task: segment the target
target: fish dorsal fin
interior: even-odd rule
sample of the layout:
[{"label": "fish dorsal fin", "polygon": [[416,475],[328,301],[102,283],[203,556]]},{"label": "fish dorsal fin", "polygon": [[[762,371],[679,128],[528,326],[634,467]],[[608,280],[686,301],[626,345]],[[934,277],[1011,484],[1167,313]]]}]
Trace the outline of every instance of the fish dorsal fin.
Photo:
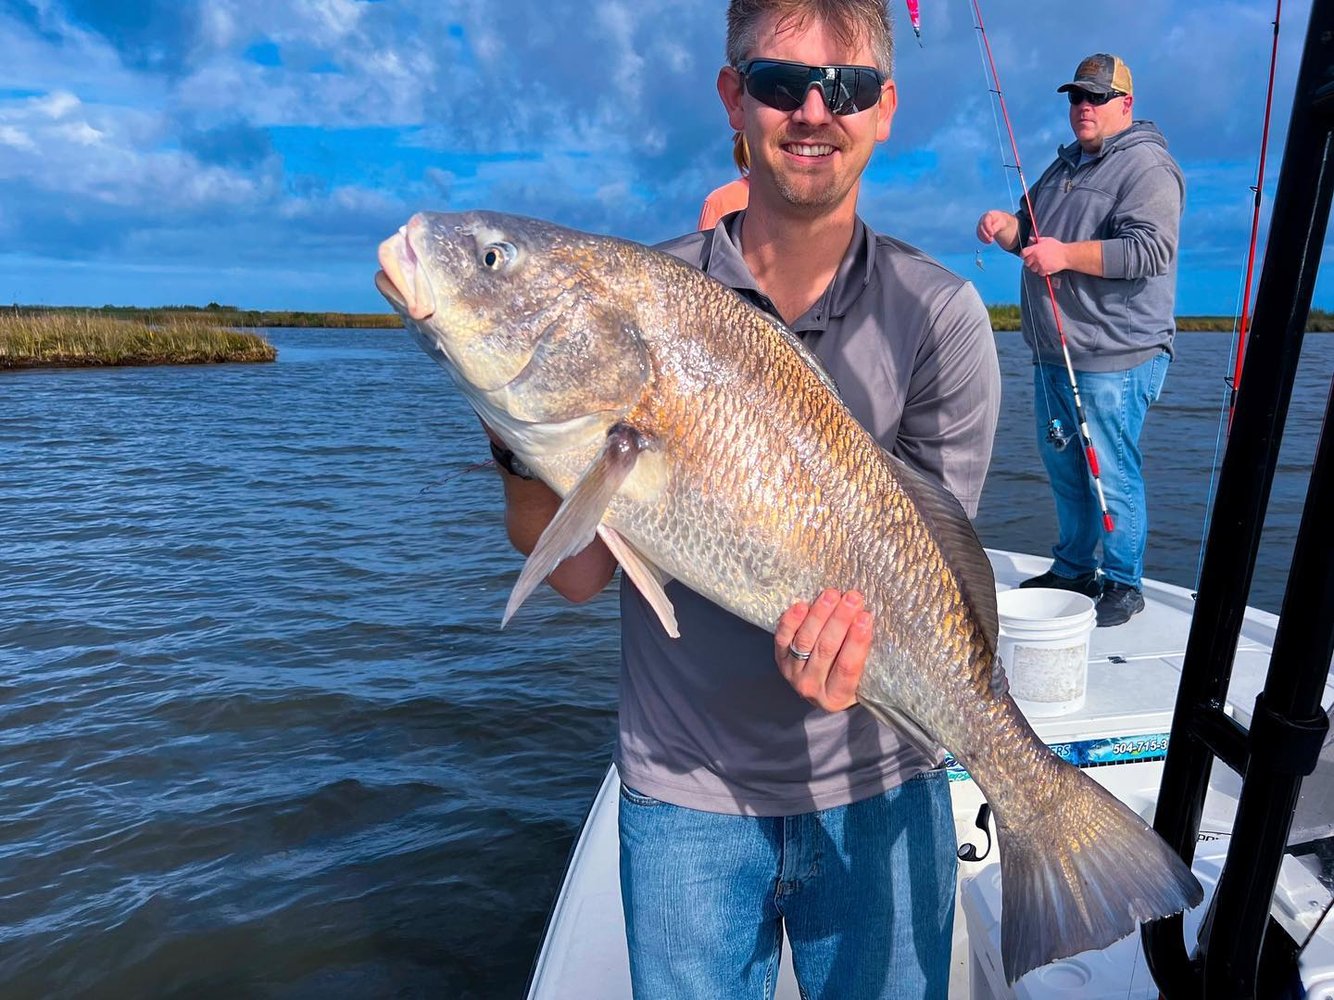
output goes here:
[{"label": "fish dorsal fin", "polygon": [[978,617],[990,652],[994,654],[997,647],[999,626],[994,573],[990,562],[962,505],[942,484],[918,471],[896,456],[886,452],[886,456],[901,485],[911,498],[927,523],[948,564],[955,574],[964,597]]},{"label": "fish dorsal fin", "polygon": [[666,633],[672,638],[679,638],[680,634],[672,603],[665,593],[665,585],[670,579],[660,568],[646,558],[620,534],[606,525],[600,525],[596,531],[606,544],[626,574],[656,613]]},{"label": "fish dorsal fin", "polygon": [[502,622],[502,628],[532,592],[562,561],[586,547],[594,538],[607,506],[635,465],[641,451],[648,447],[648,440],[626,424],[615,424],[608,432],[605,445],[564,499],[551,521],[543,531],[524,566],[507,603]]}]

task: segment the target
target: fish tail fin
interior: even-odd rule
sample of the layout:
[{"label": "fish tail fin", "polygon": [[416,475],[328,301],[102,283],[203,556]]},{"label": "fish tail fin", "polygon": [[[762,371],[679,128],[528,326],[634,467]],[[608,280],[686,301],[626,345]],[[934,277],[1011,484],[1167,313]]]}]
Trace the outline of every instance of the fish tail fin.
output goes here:
[{"label": "fish tail fin", "polygon": [[1002,966],[1008,984],[1032,969],[1089,949],[1102,949],[1133,932],[1140,923],[1176,913],[1201,903],[1204,891],[1186,863],[1139,816],[1085,774],[1065,764],[1057,769],[1058,787],[1053,790],[1046,819],[1011,828],[997,815],[1002,874]]}]

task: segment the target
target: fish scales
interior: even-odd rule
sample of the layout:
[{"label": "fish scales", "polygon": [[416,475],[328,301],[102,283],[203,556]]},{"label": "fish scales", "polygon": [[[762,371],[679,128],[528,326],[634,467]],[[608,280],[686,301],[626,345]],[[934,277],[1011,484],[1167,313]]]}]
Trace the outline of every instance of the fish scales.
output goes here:
[{"label": "fish scales", "polygon": [[994,809],[1002,867],[1002,964],[1008,981],[1057,958],[1108,945],[1147,921],[1199,903],[1203,892],[1187,867],[1139,816],[1043,745],[1006,691],[996,660],[995,590],[989,563],[962,509],[943,489],[883,451],[849,413],[817,363],[786,328],[701,272],[643,246],[497,213],[420,214],[381,246],[377,284],[428,353],[443,365],[479,414],[564,500],[521,573],[507,615],[563,559],[601,535],[672,634],[676,623],[659,578],[665,573],[754,624],[771,629],[788,606],[827,587],[860,590],[875,618],[874,637],[857,697],[863,705],[930,753],[944,746],[968,769]]},{"label": "fish scales", "polygon": [[[714,536],[725,539],[731,552],[757,551],[768,556],[761,564],[739,562],[714,589],[725,602],[748,607],[746,618],[768,627],[789,604],[794,590],[846,585],[864,590],[871,609],[915,621],[912,604],[939,601],[952,581],[920,517],[896,484],[877,444],[827,390],[809,364],[778,333],[775,324],[714,282],[702,289],[709,302],[691,301],[691,308],[719,318],[705,327],[696,326],[691,352],[664,352],[654,383],[628,421],[680,448],[668,507],[646,510],[638,521],[621,521],[621,506],[613,499],[610,517],[664,554],[678,548],[671,535],[696,524],[720,525]],[[886,523],[908,528],[904,540],[873,530]],[[955,588],[955,619],[966,619]],[[883,569],[894,565],[898,579],[886,578]],[[918,602],[903,600],[906,593],[919,594]]]}]

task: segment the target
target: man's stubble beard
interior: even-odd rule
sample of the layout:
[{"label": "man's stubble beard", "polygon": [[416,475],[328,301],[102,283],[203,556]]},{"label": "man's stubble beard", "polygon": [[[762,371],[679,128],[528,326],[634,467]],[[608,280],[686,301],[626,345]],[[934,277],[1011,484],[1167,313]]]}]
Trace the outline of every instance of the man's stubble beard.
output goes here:
[{"label": "man's stubble beard", "polygon": [[[839,204],[855,186],[861,175],[861,170],[820,178],[814,185],[810,177],[794,176],[781,169],[776,161],[773,171],[775,187],[779,195],[793,208],[822,209]],[[809,135],[783,135],[778,144],[791,141],[814,144],[827,143],[839,150],[838,156],[846,158],[853,154],[853,150],[834,136],[816,132]],[[845,167],[852,164],[844,163]]]},{"label": "man's stubble beard", "polygon": [[848,188],[840,184],[838,178],[831,178],[825,183],[814,189],[809,185],[795,185],[782,172],[775,175],[775,186],[778,193],[787,203],[795,207],[810,208],[823,208],[839,203],[847,193]]}]

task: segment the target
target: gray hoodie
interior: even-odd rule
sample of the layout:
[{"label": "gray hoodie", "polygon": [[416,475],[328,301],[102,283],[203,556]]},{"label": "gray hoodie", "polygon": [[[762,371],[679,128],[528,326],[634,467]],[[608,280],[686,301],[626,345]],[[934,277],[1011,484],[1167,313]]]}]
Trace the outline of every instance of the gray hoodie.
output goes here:
[{"label": "gray hoodie", "polygon": [[[1059,148],[1057,158],[1029,191],[1041,234],[1067,242],[1101,240],[1104,277],[1063,270],[1051,278],[1074,369],[1089,371],[1124,371],[1172,348],[1180,221],[1186,185],[1180,168],[1168,152],[1163,134],[1149,121],[1136,121],[1128,129],[1106,139],[1100,152],[1082,166],[1078,142]],[[1045,280],[1025,268],[1022,273],[1021,300],[1023,334],[1036,359],[1062,365],[1063,360]],[[1026,207],[1019,208],[1019,241],[1015,251],[1028,244],[1033,229]]]}]

